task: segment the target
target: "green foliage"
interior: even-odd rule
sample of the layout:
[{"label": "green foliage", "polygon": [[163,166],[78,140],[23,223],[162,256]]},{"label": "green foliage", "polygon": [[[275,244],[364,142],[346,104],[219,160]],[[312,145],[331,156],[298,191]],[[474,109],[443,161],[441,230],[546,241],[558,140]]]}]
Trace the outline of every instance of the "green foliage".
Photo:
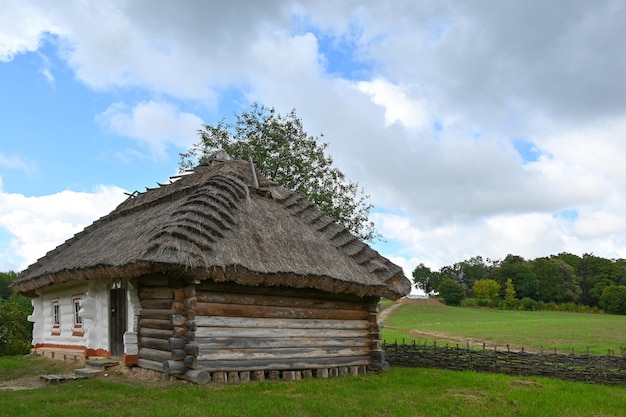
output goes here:
[{"label": "green foliage", "polygon": [[8,272],[0,272],[0,300],[7,299],[13,292],[9,287],[12,282],[16,279],[18,274],[12,270]]},{"label": "green foliage", "polygon": [[[519,308],[523,309],[531,305],[528,300],[536,301],[532,309],[553,309],[597,312],[600,306],[600,299],[605,288],[612,286],[626,286],[626,259],[607,259],[584,253],[582,257],[568,253],[527,260],[522,257],[510,254],[502,260],[484,260],[479,256],[449,265],[441,267],[439,271],[432,271],[421,264],[414,272],[414,281],[419,284],[435,278],[440,282],[446,279],[453,279],[465,290],[466,296],[476,297],[481,306],[496,306],[494,302],[483,299],[472,291],[474,282],[485,279],[496,280],[504,290],[504,301],[496,307],[507,309]],[[518,305],[518,299],[528,298],[523,305]]]},{"label": "green foliage", "polygon": [[472,290],[476,298],[480,301],[484,301],[489,302],[497,298],[499,295],[501,288],[500,284],[494,280],[490,279],[481,279],[474,282]]},{"label": "green foliage", "polygon": [[517,303],[516,292],[512,279],[509,278],[506,280],[504,294],[505,301],[507,308],[511,308],[515,306]]},{"label": "green foliage", "polygon": [[235,159],[253,160],[257,169],[270,179],[316,203],[320,209],[362,239],[371,241],[378,237],[373,224],[368,218],[372,205],[367,202],[369,197],[358,184],[349,181],[341,171],[333,166],[333,159],[326,154],[328,143],[318,143],[318,138],[311,136],[304,130],[302,122],[297,116],[295,110],[285,115],[280,115],[272,108],[253,103],[250,110],[235,114],[236,119],[235,123],[227,123],[224,119],[215,125],[203,125],[203,129],[199,131],[200,141],[196,143],[186,152],[181,154],[180,168],[191,168],[201,160],[219,150],[224,150]]},{"label": "green foliage", "polygon": [[419,264],[414,270],[412,274],[414,283],[416,287],[421,289],[427,294],[431,293],[438,287],[442,280],[442,274],[436,271],[431,271],[431,269],[423,264]]},{"label": "green foliage", "polygon": [[463,289],[455,280],[448,278],[443,280],[437,289],[439,295],[446,304],[452,306],[459,306],[465,297]]},{"label": "green foliage", "polygon": [[607,313],[616,314],[626,314],[626,286],[617,286],[613,285],[605,287],[602,293],[600,300],[600,305]]},{"label": "green foliage", "polygon": [[32,312],[32,305],[29,299],[19,294],[13,294],[5,300],[0,300],[0,356],[5,355],[19,355],[28,353],[31,347],[32,329],[32,323],[28,322],[27,318]]}]

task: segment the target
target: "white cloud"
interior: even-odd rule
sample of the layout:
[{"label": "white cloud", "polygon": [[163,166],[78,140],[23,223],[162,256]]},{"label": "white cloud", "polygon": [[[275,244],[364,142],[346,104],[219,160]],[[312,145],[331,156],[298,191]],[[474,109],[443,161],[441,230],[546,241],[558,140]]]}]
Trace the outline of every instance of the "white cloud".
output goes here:
[{"label": "white cloud", "polygon": [[410,99],[402,86],[394,85],[383,79],[376,79],[372,81],[362,81],[356,84],[358,89],[370,95],[374,103],[385,108],[385,115],[386,125],[390,125],[396,122],[400,122],[407,127],[411,128],[422,129],[427,126],[428,118],[427,112],[423,104]]},{"label": "white cloud", "polygon": [[119,135],[136,139],[147,145],[155,157],[163,157],[169,144],[181,149],[188,149],[197,139],[197,131],[203,122],[198,116],[190,113],[182,112],[172,105],[168,103],[150,101],[137,104],[132,109],[121,103],[114,103],[104,112],[97,116],[97,120],[104,126]]},{"label": "white cloud", "polygon": [[6,62],[10,61],[17,55],[21,53],[37,50],[46,32],[53,33],[59,33],[60,29],[47,18],[38,7],[27,2],[19,1],[4,1],[2,4],[2,13],[0,13],[0,62]]},{"label": "white cloud", "polygon": [[[376,205],[400,214],[375,216],[381,231],[404,246],[397,258],[404,266],[411,262],[440,266],[477,255],[499,258],[510,252],[526,256],[542,256],[561,251],[592,252],[602,256],[625,256],[626,198],[621,192],[626,185],[626,110],[622,38],[626,38],[626,8],[622,1],[521,2],[512,0],[464,2],[456,0],[428,1],[424,0],[319,2],[168,2],[111,0],[107,2],[65,2],[58,4],[15,2],[0,17],[0,60],[8,61],[16,54],[37,49],[43,36],[54,36],[61,48],[60,52],[78,79],[91,89],[125,92],[138,87],[147,100],[133,107],[114,103],[97,119],[114,133],[136,139],[159,157],[169,146],[187,148],[195,139],[201,119],[188,108],[216,108],[225,90],[274,106],[282,113],[295,107],[310,134],[324,133],[337,166],[366,188]],[[327,73],[325,59],[349,59],[359,70],[358,80]],[[539,159],[525,162],[511,143],[520,138],[535,145]],[[321,54],[322,41],[350,45],[349,58]],[[0,165],[25,171],[29,166],[18,157],[0,155]],[[578,217],[567,220],[555,214],[567,210],[577,211]],[[182,103],[179,108],[163,100]]]},{"label": "white cloud", "polygon": [[125,199],[124,190],[113,186],[100,186],[91,193],[71,191],[67,190],[54,194],[36,197],[28,197],[24,195],[4,192],[0,188],[0,227],[6,230],[11,236],[8,248],[0,256],[0,270],[16,269],[20,270],[31,264],[51,250],[102,216],[110,212]]}]

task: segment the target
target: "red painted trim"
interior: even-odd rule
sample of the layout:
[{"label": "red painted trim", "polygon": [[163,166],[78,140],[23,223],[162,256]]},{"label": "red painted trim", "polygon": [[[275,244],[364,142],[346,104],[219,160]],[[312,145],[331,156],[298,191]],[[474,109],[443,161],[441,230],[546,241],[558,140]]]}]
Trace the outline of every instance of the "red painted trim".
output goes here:
[{"label": "red painted trim", "polygon": [[105,349],[96,349],[86,348],[86,349],[85,353],[87,357],[110,357],[111,355],[109,351]]},{"label": "red painted trim", "polygon": [[85,357],[96,357],[94,356],[103,357],[109,357],[111,356],[109,351],[105,349],[94,349],[79,345],[69,345],[49,343],[39,343],[34,346],[33,350],[36,351],[41,348],[56,349],[74,350],[78,351],[83,352]]},{"label": "red painted trim", "polygon": [[122,363],[125,365],[137,365],[138,363],[138,355],[131,355],[123,354],[122,359]]},{"label": "red painted trim", "polygon": [[81,337],[85,336],[84,335],[84,333],[81,329],[81,331],[74,331],[72,332],[72,336]]}]

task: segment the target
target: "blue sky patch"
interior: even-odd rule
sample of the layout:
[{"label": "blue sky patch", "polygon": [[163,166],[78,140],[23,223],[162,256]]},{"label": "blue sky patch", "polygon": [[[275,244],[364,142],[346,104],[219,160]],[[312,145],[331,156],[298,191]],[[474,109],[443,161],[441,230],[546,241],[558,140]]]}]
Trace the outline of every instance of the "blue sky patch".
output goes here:
[{"label": "blue sky patch", "polygon": [[554,218],[560,218],[565,220],[574,221],[579,217],[579,213],[577,209],[567,209],[558,212],[553,215]]},{"label": "blue sky patch", "polygon": [[527,139],[523,138],[518,138],[513,140],[513,145],[515,149],[522,158],[525,163],[534,162],[538,160],[542,153],[538,147],[531,141]]}]

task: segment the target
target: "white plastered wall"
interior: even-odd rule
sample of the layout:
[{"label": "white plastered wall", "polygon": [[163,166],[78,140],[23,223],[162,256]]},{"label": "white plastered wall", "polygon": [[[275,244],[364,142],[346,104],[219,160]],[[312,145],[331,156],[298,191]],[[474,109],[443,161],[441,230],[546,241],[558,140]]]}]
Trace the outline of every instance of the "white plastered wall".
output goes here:
[{"label": "white plastered wall", "polygon": [[[86,346],[86,341],[85,334],[78,336],[74,334],[74,308],[73,299],[79,295],[83,300],[87,292],[87,284],[83,282],[69,284],[57,285],[38,290],[39,297],[33,299],[32,302],[34,309],[33,313],[29,316],[28,320],[34,323],[33,332],[33,346],[44,344],[74,346]],[[58,330],[53,333],[53,301],[58,301],[60,317],[60,326]],[[82,329],[86,329],[85,322]]]}]

